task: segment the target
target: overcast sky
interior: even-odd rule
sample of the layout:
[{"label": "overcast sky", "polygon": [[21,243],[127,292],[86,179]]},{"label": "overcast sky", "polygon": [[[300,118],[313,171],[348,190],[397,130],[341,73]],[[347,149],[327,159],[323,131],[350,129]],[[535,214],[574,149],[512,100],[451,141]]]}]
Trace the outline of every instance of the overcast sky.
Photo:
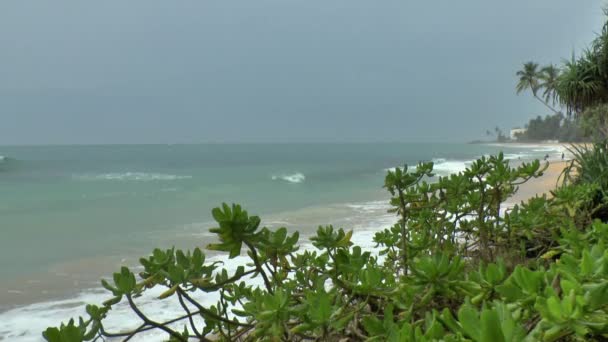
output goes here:
[{"label": "overcast sky", "polygon": [[244,0],[155,1],[151,0],[49,1],[4,0],[0,2],[0,144],[243,142],[461,141],[482,137],[486,129],[498,125],[506,129],[525,123],[531,117],[548,112],[530,96],[515,96],[515,72],[524,61],[558,62],[585,47],[600,29],[604,20],[599,1],[573,0]]}]

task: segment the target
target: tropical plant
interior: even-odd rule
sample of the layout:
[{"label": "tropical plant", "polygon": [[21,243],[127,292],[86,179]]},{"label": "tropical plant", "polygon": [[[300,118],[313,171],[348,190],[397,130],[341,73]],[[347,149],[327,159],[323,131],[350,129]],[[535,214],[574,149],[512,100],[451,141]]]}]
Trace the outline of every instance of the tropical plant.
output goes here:
[{"label": "tropical plant", "polygon": [[517,71],[516,74],[519,78],[519,80],[516,86],[516,90],[518,94],[527,90],[530,90],[535,97],[540,87],[538,68],[538,64],[532,61],[524,63],[522,70]]},{"label": "tropical plant", "polygon": [[590,46],[577,58],[573,55],[571,59],[565,62],[562,73],[558,78],[555,88],[555,91],[561,103],[568,108],[569,112],[573,112],[577,114],[581,114],[588,109],[608,101],[608,22],[606,22],[603,27],[601,32],[593,41]]},{"label": "tropical plant", "polygon": [[[517,95],[527,90],[530,90],[535,99],[536,99],[556,114],[560,113],[547,102],[555,98],[556,94],[555,90],[557,75],[560,71],[551,65],[546,67],[539,71],[539,65],[534,62],[528,62],[523,64],[523,68],[515,73],[519,78],[516,88]],[[543,98],[539,96],[539,92],[544,89]]]},{"label": "tropical plant", "polygon": [[600,141],[608,138],[608,103],[604,103],[591,107],[587,109],[580,115],[581,129],[589,136],[596,140]]},{"label": "tropical plant", "polygon": [[495,135],[496,139],[496,142],[502,143],[508,141],[509,139],[509,137],[500,129],[501,128],[497,126],[492,130],[494,131],[486,130],[486,135],[489,136]]},{"label": "tropical plant", "polygon": [[592,145],[583,144],[577,145],[571,145],[568,149],[573,157],[568,167],[564,171],[565,180],[577,183],[597,183],[603,189],[608,189],[608,140],[603,141],[597,142]]},{"label": "tropical plant", "polygon": [[551,64],[544,67],[541,70],[539,77],[542,82],[540,83],[539,87],[543,89],[543,97],[545,102],[549,103],[554,104],[558,101],[558,97],[556,91],[558,83],[558,79],[560,74],[560,70],[555,66]]},{"label": "tropical plant", "polygon": [[563,71],[558,80],[556,91],[561,103],[568,108],[568,112],[580,113],[585,109],[603,102],[606,97],[605,93],[604,82],[598,73],[598,68],[590,51],[588,51],[578,60],[573,56],[571,60],[566,62],[564,66]]}]

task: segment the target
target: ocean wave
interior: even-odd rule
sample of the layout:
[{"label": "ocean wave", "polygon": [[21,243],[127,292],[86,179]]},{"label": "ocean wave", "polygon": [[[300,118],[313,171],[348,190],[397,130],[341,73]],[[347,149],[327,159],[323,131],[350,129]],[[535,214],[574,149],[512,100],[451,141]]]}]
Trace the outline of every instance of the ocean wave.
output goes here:
[{"label": "ocean wave", "polygon": [[[454,160],[450,160],[443,158],[433,158],[432,161],[434,165],[433,172],[442,176],[456,173],[464,171],[472,161]],[[387,172],[389,171],[394,172],[396,168],[392,167],[390,168],[385,168],[384,171]],[[413,168],[411,169],[408,168],[408,170],[413,170]]]},{"label": "ocean wave", "polygon": [[78,175],[74,176],[75,179],[87,181],[170,181],[186,179],[191,179],[193,176],[185,175],[177,175],[157,173],[133,172],[125,172],[123,173],[115,173],[93,174]]},{"label": "ocean wave", "polygon": [[273,180],[281,180],[286,181],[290,183],[300,183],[304,182],[306,178],[304,174],[297,172],[292,174],[274,175],[270,178]]},{"label": "ocean wave", "polygon": [[442,158],[436,158],[432,160],[434,164],[433,171],[438,174],[443,175],[447,175],[456,173],[464,171],[467,168],[470,161],[456,160],[450,160]]},{"label": "ocean wave", "polygon": [[504,154],[504,158],[508,160],[530,159],[534,156],[529,153],[522,152],[520,153],[508,153]]},{"label": "ocean wave", "polygon": [[354,210],[364,213],[377,212],[379,211],[384,213],[391,207],[388,201],[384,200],[378,201],[373,201],[358,203],[347,203],[346,206]]}]

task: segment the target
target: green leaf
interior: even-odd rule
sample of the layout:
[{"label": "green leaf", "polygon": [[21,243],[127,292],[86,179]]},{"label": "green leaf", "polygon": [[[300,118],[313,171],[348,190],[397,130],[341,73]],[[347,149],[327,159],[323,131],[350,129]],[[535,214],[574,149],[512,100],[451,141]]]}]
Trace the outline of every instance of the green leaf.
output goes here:
[{"label": "green leaf", "polygon": [[481,341],[481,334],[480,330],[481,326],[477,310],[467,305],[463,305],[458,312],[458,319],[466,335],[473,339],[475,341]]},{"label": "green leaf", "polygon": [[353,233],[353,231],[351,230],[347,232],[346,233],[343,238],[339,240],[336,244],[336,247],[342,247],[346,248],[350,246],[352,243],[351,244],[351,240]]},{"label": "green leaf", "polygon": [[480,341],[497,342],[505,342],[505,340],[499,318],[495,310],[483,309],[481,315],[481,332]]},{"label": "green leaf", "polygon": [[321,289],[314,292],[309,293],[307,297],[309,308],[309,316],[314,324],[319,325],[328,325],[332,312],[329,294]]},{"label": "green leaf", "polygon": [[179,286],[177,283],[176,285],[175,285],[164,292],[157,298],[162,299],[163,299],[167,298],[171,296],[175,293]]},{"label": "green leaf", "polygon": [[608,281],[603,281],[602,283],[596,284],[591,285],[586,287],[585,301],[591,310],[595,310],[600,308],[608,304]]},{"label": "green leaf", "polygon": [[594,262],[590,255],[588,250],[586,249],[584,250],[583,250],[580,267],[581,269],[581,275],[586,276],[592,274],[592,273],[594,269]]},{"label": "green leaf", "polygon": [[383,324],[377,317],[373,316],[364,316],[361,322],[364,328],[368,333],[371,336],[379,336],[384,335],[385,332]]}]

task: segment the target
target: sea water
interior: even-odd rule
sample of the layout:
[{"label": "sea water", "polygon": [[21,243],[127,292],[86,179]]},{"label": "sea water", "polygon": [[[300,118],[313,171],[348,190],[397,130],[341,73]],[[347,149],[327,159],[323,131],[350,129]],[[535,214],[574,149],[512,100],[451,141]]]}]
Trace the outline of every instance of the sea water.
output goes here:
[{"label": "sea water", "polygon": [[[190,145],[16,146],[0,147],[0,321],[0,340],[21,341],[40,341],[43,328],[83,313],[84,303],[99,303],[110,296],[100,288],[99,277],[106,277],[124,265],[136,268],[138,258],[149,253],[154,247],[186,249],[205,246],[215,238],[207,230],[213,226],[210,210],[222,203],[239,203],[252,214],[260,215],[264,224],[270,227],[287,226],[291,231],[300,230],[303,248],[312,248],[306,239],[320,225],[328,224],[354,230],[354,241],[368,249],[373,249],[372,238],[374,231],[389,227],[396,219],[386,212],[388,195],[382,188],[386,170],[406,164],[412,166],[421,161],[434,161],[436,173],[440,175],[461,171],[475,158],[501,151],[510,159],[559,158],[564,149],[557,146],[526,145],[436,144],[395,143],[391,144],[212,144]],[[179,311],[171,300],[159,301],[148,295],[142,299],[144,310],[160,321],[177,316]],[[108,319],[108,325],[126,328],[137,326],[140,322],[126,307],[117,306]],[[234,268],[242,259],[227,261],[224,255],[207,251],[208,258],[224,261],[227,268]],[[198,298],[205,303],[214,303],[216,299],[205,294]],[[161,339],[161,335],[146,335],[145,340]]]}]

